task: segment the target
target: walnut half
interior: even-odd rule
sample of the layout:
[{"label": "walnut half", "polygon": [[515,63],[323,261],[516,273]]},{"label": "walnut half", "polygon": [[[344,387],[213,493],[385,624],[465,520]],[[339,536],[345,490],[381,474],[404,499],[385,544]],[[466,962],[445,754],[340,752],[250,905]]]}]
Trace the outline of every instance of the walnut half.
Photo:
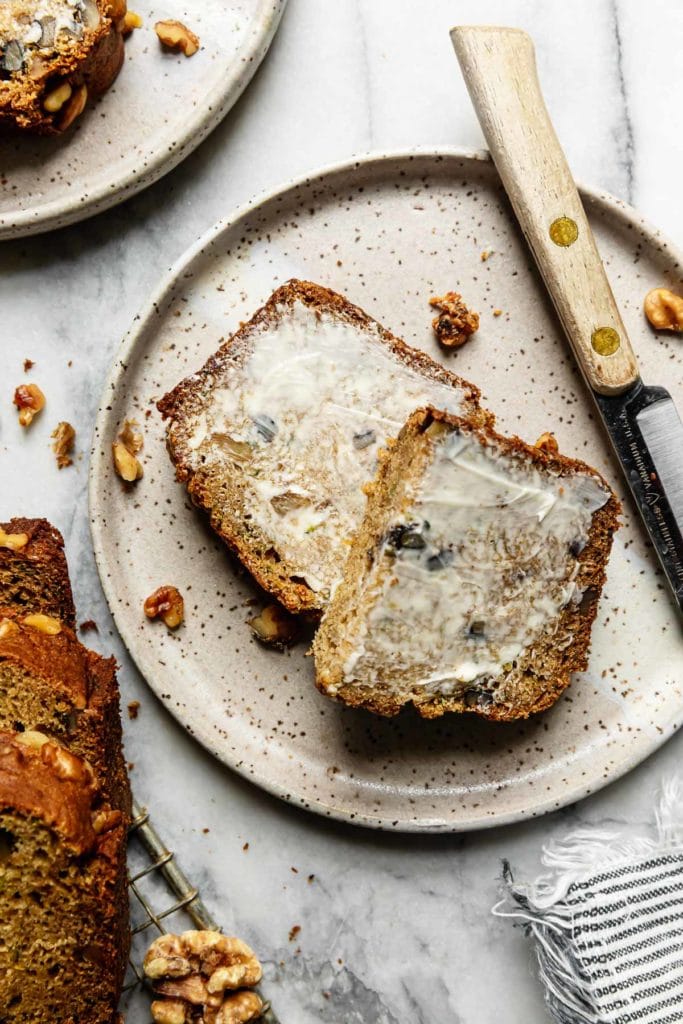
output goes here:
[{"label": "walnut half", "polygon": [[648,293],[644,301],[644,312],[651,325],[657,330],[670,330],[683,333],[683,297],[676,294],[665,288],[655,288]]},{"label": "walnut half", "polygon": [[212,931],[189,931],[179,935],[164,935],[154,942],[148,951],[143,964],[145,973],[152,982],[156,997],[150,1010],[155,1024],[245,1024],[260,1017],[264,1005],[258,994],[248,990],[260,981],[262,974],[261,967],[252,949],[240,940]]},{"label": "walnut half", "polygon": [[184,619],[184,599],[176,587],[169,585],[165,585],[156,589],[144,602],[144,611],[146,616],[152,620],[161,617],[169,629],[176,629],[181,625]]}]

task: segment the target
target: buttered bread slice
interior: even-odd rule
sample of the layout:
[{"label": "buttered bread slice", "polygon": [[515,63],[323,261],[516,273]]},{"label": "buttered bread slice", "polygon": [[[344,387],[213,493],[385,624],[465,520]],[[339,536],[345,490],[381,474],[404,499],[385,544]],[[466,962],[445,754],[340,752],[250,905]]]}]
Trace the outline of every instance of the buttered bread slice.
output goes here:
[{"label": "buttered bread slice", "polygon": [[431,408],[413,413],[394,446],[384,453],[362,526],[354,541],[344,573],[314,641],[317,684],[323,692],[346,703],[389,716],[411,701],[423,717],[435,717],[447,711],[470,711],[492,719],[507,720],[525,717],[550,706],[566,687],[573,672],[585,669],[592,625],[617,521],[618,501],[598,472],[579,462],[545,452]]},{"label": "buttered bread slice", "polygon": [[162,414],[170,420],[166,442],[179,480],[184,481],[194,502],[209,513],[212,525],[262,585],[291,611],[320,615],[340,577],[351,536],[361,522],[366,500],[363,488],[375,475],[378,453],[414,409],[430,403],[483,425],[492,417],[478,407],[479,390],[400,340],[338,294],[317,285],[293,280],[278,289],[260,311],[228,340],[198,373],[181,383],[158,403]]}]

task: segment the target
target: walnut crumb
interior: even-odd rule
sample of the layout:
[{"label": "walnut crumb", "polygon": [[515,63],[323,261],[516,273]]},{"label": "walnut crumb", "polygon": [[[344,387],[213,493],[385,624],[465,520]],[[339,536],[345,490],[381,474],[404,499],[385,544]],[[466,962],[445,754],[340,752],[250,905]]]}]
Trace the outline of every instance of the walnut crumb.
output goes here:
[{"label": "walnut crumb", "polygon": [[134,700],[128,703],[127,707],[128,711],[128,715],[131,720],[137,719],[138,717],[140,706],[140,701]]},{"label": "walnut crumb", "polygon": [[60,470],[73,464],[73,460],[71,457],[75,444],[76,432],[73,426],[67,421],[60,421],[51,435],[53,439],[52,449],[56,457],[57,465]]},{"label": "walnut crumb", "polygon": [[435,296],[429,299],[429,304],[439,310],[439,314],[432,320],[432,325],[439,342],[447,348],[461,347],[479,327],[479,314],[469,310],[459,293],[450,291],[441,296]]},{"label": "walnut crumb", "polygon": [[289,941],[292,942],[295,940],[301,931],[301,925],[293,925],[289,932]]}]

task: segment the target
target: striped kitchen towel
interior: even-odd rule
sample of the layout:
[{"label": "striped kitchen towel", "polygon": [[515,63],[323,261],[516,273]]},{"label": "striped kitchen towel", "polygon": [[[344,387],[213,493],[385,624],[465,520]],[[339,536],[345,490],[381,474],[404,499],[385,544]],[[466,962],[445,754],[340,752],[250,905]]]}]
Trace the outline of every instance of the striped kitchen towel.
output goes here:
[{"label": "striped kitchen towel", "polygon": [[495,914],[520,920],[534,940],[546,1001],[553,1018],[561,1024],[667,1024],[683,1021],[683,790],[677,781],[664,786],[653,836],[623,839],[615,833],[584,829],[544,849],[542,862],[553,871],[528,886],[514,882],[509,864],[503,865],[507,898],[493,909]]}]

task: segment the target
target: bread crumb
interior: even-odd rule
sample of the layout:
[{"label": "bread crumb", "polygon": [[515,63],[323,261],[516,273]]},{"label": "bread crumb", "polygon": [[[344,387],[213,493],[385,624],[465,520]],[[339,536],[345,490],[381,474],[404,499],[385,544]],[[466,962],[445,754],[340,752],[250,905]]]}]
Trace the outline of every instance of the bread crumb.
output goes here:
[{"label": "bread crumb", "polygon": [[446,348],[461,347],[479,328],[479,314],[469,310],[459,293],[451,291],[443,295],[430,298],[429,303],[441,312],[432,320],[432,326],[439,342]]},{"label": "bread crumb", "polygon": [[204,834],[208,834],[210,831],[211,830],[207,827],[205,827],[202,829],[202,833]]},{"label": "bread crumb", "polygon": [[250,846],[249,842],[245,842],[242,848],[243,851],[246,852],[248,851]]},{"label": "bread crumb", "polygon": [[495,317],[499,317],[502,315],[503,311],[502,309],[497,308],[493,310],[493,316]]},{"label": "bread crumb", "polygon": [[25,358],[23,364],[23,368],[25,373],[29,372],[35,364],[35,362],[29,358]]},{"label": "bread crumb", "polygon": [[293,925],[289,932],[289,941],[292,942],[294,941],[301,931],[301,925]]},{"label": "bread crumb", "polygon": [[312,884],[313,883],[315,879],[315,875],[313,874],[312,874],[308,876],[307,880],[308,884]]},{"label": "bread crumb", "polygon": [[98,632],[98,627],[94,619],[88,619],[80,623],[79,628],[80,631],[83,632],[93,631]]},{"label": "bread crumb", "polygon": [[492,251],[486,250],[485,250],[480,253],[480,258],[482,262],[486,262],[490,257],[492,255]]},{"label": "bread crumb", "polygon": [[58,469],[62,469],[72,465],[73,461],[71,457],[75,444],[76,433],[74,428],[68,421],[60,421],[50,436],[54,439],[51,450],[55,453]]},{"label": "bread crumb", "polygon": [[137,719],[138,717],[140,706],[140,701],[134,700],[129,702],[127,706],[129,718],[132,720]]}]

